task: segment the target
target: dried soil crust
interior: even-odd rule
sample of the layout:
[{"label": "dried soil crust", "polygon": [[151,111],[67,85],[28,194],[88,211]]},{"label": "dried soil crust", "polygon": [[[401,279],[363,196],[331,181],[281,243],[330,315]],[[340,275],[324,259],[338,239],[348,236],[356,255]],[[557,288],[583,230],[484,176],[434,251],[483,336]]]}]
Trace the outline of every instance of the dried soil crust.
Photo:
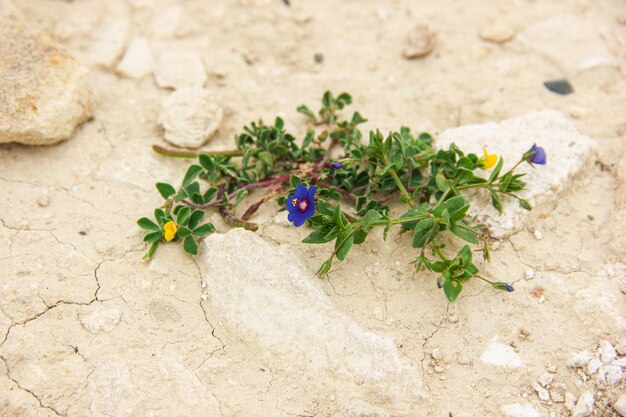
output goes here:
[{"label": "dried soil crust", "polygon": [[[567,416],[588,411],[593,395],[593,416],[613,416],[623,407],[624,380],[614,382],[626,351],[624,171],[626,84],[625,74],[623,1],[615,0],[589,1],[435,2],[398,1],[392,6],[373,1],[341,2],[326,0],[312,2],[255,0],[209,3],[202,1],[91,0],[78,2],[21,0],[15,3],[29,24],[53,38],[93,71],[94,118],[77,129],[70,141],[46,148],[9,145],[0,146],[0,375],[0,415],[15,416],[338,416]],[[197,53],[206,71],[203,87],[211,90],[224,112],[224,121],[210,143],[211,149],[227,149],[244,122],[281,115],[291,129],[305,133],[305,120],[294,111],[299,104],[316,102],[325,89],[353,92],[356,109],[369,119],[367,128],[395,129],[404,124],[438,133],[461,126],[502,121],[549,108],[567,115],[579,134],[596,142],[582,173],[564,182],[561,193],[540,199],[510,236],[493,241],[493,262],[480,266],[488,277],[513,282],[517,291],[507,295],[472,281],[455,304],[448,304],[429,273],[415,273],[409,263],[414,255],[407,235],[391,234],[386,244],[376,232],[324,281],[312,275],[332,249],[298,243],[309,231],[292,227],[269,204],[258,213],[259,237],[252,238],[260,253],[280,258],[280,265],[266,265],[255,277],[252,263],[231,276],[239,288],[214,272],[229,270],[228,257],[218,253],[239,231],[216,237],[195,261],[168,244],[148,266],[140,262],[144,249],[135,220],[160,204],[154,182],[179,182],[187,163],[152,154],[149,147],[162,133],[157,123],[162,101],[170,94],[139,66],[134,79],[116,74],[131,39],[146,38],[154,62],[169,50]],[[401,57],[407,34],[424,21],[438,36],[431,54],[411,61]],[[383,372],[379,382],[358,366],[369,353],[365,335],[384,342],[380,364],[396,363],[395,381]],[[572,31],[559,24],[551,27],[550,48],[545,48],[541,28],[563,15],[586,20],[574,33],[585,42],[574,54],[548,52],[572,50]],[[485,27],[498,21],[516,33],[502,45],[480,39]],[[558,97],[544,88],[543,81],[568,76],[575,93]],[[286,270],[292,264],[302,287],[282,290],[272,272]],[[277,294],[262,303],[250,292],[241,305],[229,290],[248,287],[252,281],[262,294]],[[329,343],[326,367],[316,367],[302,358],[318,358],[322,337]],[[589,361],[581,367],[568,366],[573,354],[587,350]],[[356,329],[344,351],[336,340],[347,328]],[[601,362],[607,341],[617,350],[613,362]],[[241,313],[247,304],[256,308],[256,323]],[[333,335],[313,318],[319,317],[339,330]],[[407,387],[419,388],[424,397],[402,394]],[[303,307],[296,313],[279,315],[295,305]],[[550,150],[549,161],[557,161],[558,148]],[[322,329],[317,340],[309,327]],[[317,314],[301,314],[307,305]],[[264,312],[263,305],[281,308]],[[228,256],[245,256],[233,249]]]}]

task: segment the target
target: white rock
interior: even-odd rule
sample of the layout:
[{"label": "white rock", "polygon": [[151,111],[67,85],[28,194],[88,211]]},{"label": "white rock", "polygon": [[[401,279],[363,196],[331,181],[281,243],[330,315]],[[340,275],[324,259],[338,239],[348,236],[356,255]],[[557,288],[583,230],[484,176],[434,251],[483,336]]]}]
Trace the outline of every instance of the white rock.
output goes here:
[{"label": "white rock", "polygon": [[501,22],[495,22],[497,23],[490,24],[486,26],[481,30],[480,37],[484,40],[493,42],[498,43],[504,43],[511,40],[515,35],[515,30],[509,26]]},{"label": "white rock", "polygon": [[557,64],[570,75],[580,71],[599,66],[617,66],[617,61],[604,41],[595,24],[589,19],[574,14],[561,14],[536,23],[530,26],[518,35],[516,39],[523,47],[532,49],[543,55]]},{"label": "white rock", "polygon": [[613,405],[614,408],[621,416],[626,417],[626,394],[622,394],[618,399]]},{"label": "white rock", "polygon": [[199,264],[209,297],[205,308],[211,308],[222,320],[231,333],[236,334],[246,342],[258,346],[268,366],[299,375],[310,383],[334,381],[355,392],[367,391],[368,402],[374,406],[392,403],[400,409],[410,407],[421,394],[421,382],[418,370],[402,362],[393,339],[368,331],[335,306],[319,284],[313,270],[308,268],[300,254],[290,245],[275,246],[251,232],[240,229],[234,229],[223,235],[213,233],[204,241]]},{"label": "white rock", "polygon": [[533,233],[534,236],[536,240],[542,240],[543,238],[543,232],[539,229],[535,229]]},{"label": "white rock", "polygon": [[550,396],[554,402],[560,403],[564,402],[564,398],[562,393],[559,391],[554,389],[550,391]]},{"label": "white rock", "polygon": [[615,361],[612,362],[612,365],[620,366],[622,368],[626,367],[626,357],[615,360]]},{"label": "white rock", "polygon": [[615,385],[621,382],[623,378],[623,372],[621,367],[616,365],[608,365],[601,368],[598,377],[599,380],[604,381],[611,386]]},{"label": "white rock", "polygon": [[554,375],[549,373],[544,373],[538,380],[542,387],[546,387],[552,383],[554,379]]},{"label": "white rock", "polygon": [[587,365],[587,374],[590,375],[594,374],[602,366],[602,362],[598,359],[591,359]]},{"label": "white rock", "polygon": [[90,65],[99,65],[108,68],[114,66],[122,54],[129,39],[131,26],[129,18],[113,18],[106,21],[97,35],[95,42],[91,43],[85,54],[84,58]]},{"label": "white rock", "polygon": [[204,65],[200,56],[196,53],[184,51],[166,51],[159,56],[156,63],[154,73],[155,79],[158,85],[163,88],[173,88],[175,89],[187,86],[191,86],[200,87],[204,85],[207,77]]},{"label": "white rock", "polygon": [[506,417],[541,417],[540,413],[536,411],[532,405],[523,405],[515,403],[516,404],[510,404],[502,406],[502,411]]},{"label": "white rock", "polygon": [[534,278],[535,274],[535,273],[534,269],[530,268],[529,268],[525,270],[525,279],[529,280]]},{"label": "white rock", "polygon": [[589,391],[585,391],[578,400],[574,408],[573,417],[586,417],[592,414],[594,409],[595,398],[593,392]]},{"label": "white rock", "polygon": [[96,334],[109,332],[115,328],[121,319],[121,312],[116,308],[109,308],[101,304],[96,303],[87,310],[79,312],[79,320],[83,326],[89,333]]},{"label": "white rock", "polygon": [[586,351],[580,351],[571,355],[567,363],[568,366],[573,367],[582,367],[587,365],[592,358],[592,356],[589,352],[585,350]]},{"label": "white rock", "polygon": [[532,386],[533,388],[537,393],[539,398],[543,401],[547,401],[550,399],[550,395],[548,391],[544,388],[538,384],[534,383]]},{"label": "white rock", "polygon": [[572,394],[566,391],[565,396],[564,406],[570,411],[573,411],[575,407],[576,403],[576,397]]},{"label": "white rock", "polygon": [[[536,143],[547,151],[547,164],[533,168],[526,164],[520,166],[516,172],[528,174],[523,179],[529,184],[528,189],[520,195],[536,206],[567,186],[568,180],[583,168],[592,152],[593,141],[579,133],[570,119],[560,112],[549,110],[538,112],[532,112],[516,118],[506,120],[499,123],[494,122],[483,124],[468,125],[446,130],[438,137],[437,146],[446,148],[454,141],[467,152],[473,152],[482,157],[484,146],[491,152],[502,156],[505,162],[503,172],[517,163],[523,154]],[[480,190],[469,196],[473,207],[469,215],[478,215],[488,226],[492,236],[498,238],[503,238],[519,230],[528,212],[520,208],[516,199],[503,198],[503,215],[499,215],[497,211],[492,207],[489,193]]]},{"label": "white rock", "polygon": [[606,340],[602,340],[600,343],[600,360],[605,364],[610,363],[617,358],[617,353],[615,349],[610,342]]},{"label": "white rock", "polygon": [[205,144],[218,129],[222,120],[223,114],[221,107],[216,103],[210,90],[193,87],[184,87],[174,92],[163,101],[159,118],[159,122],[165,130],[165,140],[177,146],[197,148]]},{"label": "white rock", "polygon": [[513,348],[509,345],[497,342],[495,338],[490,343],[481,356],[481,361],[487,364],[503,367],[516,368],[521,367],[522,361]]},{"label": "white rock", "polygon": [[403,54],[405,58],[410,59],[426,56],[434,49],[437,38],[436,33],[428,26],[424,24],[420,24],[413,30],[409,33],[406,39]]},{"label": "white rock", "polygon": [[122,59],[117,66],[117,71],[121,74],[129,78],[140,79],[152,72],[154,67],[154,60],[152,52],[146,38],[138,37],[131,41]]},{"label": "white rock", "polygon": [[170,37],[174,35],[179,24],[183,10],[178,6],[174,6],[163,9],[159,14],[157,14],[151,22],[151,33],[155,36],[161,38]]},{"label": "white rock", "polygon": [[89,71],[75,59],[45,36],[30,29],[16,12],[5,2],[0,2],[0,108],[0,143],[15,142],[33,145],[53,144],[69,138],[78,124],[90,118],[93,112],[93,107],[89,84]]}]

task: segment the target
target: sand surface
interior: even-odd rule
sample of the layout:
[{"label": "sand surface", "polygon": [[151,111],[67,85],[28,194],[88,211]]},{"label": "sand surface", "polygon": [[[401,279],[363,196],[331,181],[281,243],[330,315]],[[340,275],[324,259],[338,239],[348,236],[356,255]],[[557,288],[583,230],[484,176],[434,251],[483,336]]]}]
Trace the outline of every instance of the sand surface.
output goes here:
[{"label": "sand surface", "polygon": [[[595,397],[594,416],[617,415],[612,405],[624,390],[624,379],[611,385],[586,369],[566,366],[572,353],[587,350],[593,356],[604,339],[626,354],[625,282],[626,3],[619,0],[576,0],[350,1],[258,0],[220,1],[190,0],[20,0],[14,2],[30,25],[47,33],[92,70],[94,118],[78,128],[70,140],[51,147],[0,145],[0,416],[331,416],[335,415],[480,416],[519,415],[570,416],[565,401],[591,391]],[[596,150],[583,172],[556,197],[533,209],[521,231],[494,243],[493,261],[486,268],[488,276],[515,283],[516,293],[504,294],[472,281],[455,304],[449,304],[428,273],[415,274],[408,237],[395,235],[385,244],[378,234],[335,267],[329,278],[319,283],[334,306],[364,329],[393,340],[403,362],[417,371],[424,397],[400,410],[394,399],[373,405],[354,388],[361,381],[317,380],[269,353],[225,324],[203,288],[198,262],[173,245],[162,247],[149,265],[140,262],[145,249],[135,219],[148,214],[161,202],[153,183],[180,181],[188,163],[153,154],[149,145],[165,142],[157,120],[161,102],[172,91],[158,87],[151,73],[140,80],[125,78],[114,70],[132,38],[146,37],[155,57],[168,49],[199,53],[206,69],[206,85],[224,110],[223,122],[209,149],[231,148],[233,135],[248,121],[282,115],[290,129],[303,132],[306,120],[294,110],[301,103],[316,104],[325,90],[351,92],[354,108],[370,120],[365,128],[398,129],[402,124],[436,133],[461,125],[503,120],[535,110],[554,109],[569,115],[581,133],[596,140]],[[273,244],[292,245],[313,273],[329,249],[298,244],[308,231],[291,227],[276,219],[274,206],[267,205],[257,214],[262,239]],[[401,55],[407,33],[423,22],[438,34],[436,47],[428,56],[408,61]],[[497,23],[505,24],[516,35],[503,45],[481,39],[480,33]],[[544,89],[543,81],[567,77],[576,91],[563,97]],[[550,400],[542,400],[533,386],[548,372]],[[562,22],[585,22],[579,26],[558,26]],[[513,414],[531,407],[538,414]]]}]

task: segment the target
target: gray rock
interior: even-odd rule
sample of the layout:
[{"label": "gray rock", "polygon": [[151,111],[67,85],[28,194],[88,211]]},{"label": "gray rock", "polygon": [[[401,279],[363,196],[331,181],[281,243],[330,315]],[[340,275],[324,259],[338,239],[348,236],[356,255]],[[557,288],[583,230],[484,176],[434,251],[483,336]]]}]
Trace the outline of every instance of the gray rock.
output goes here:
[{"label": "gray rock", "polygon": [[0,2],[0,82],[0,143],[15,142],[32,145],[53,144],[69,138],[78,124],[90,118],[93,112],[92,99],[88,82],[89,71],[75,59],[46,36],[30,29],[15,10],[5,2]]},{"label": "gray rock", "polygon": [[165,140],[176,146],[193,148],[197,148],[205,144],[218,129],[222,120],[223,114],[221,107],[217,104],[210,90],[194,87],[185,87],[175,91],[163,101],[159,118],[159,122],[165,130]]}]

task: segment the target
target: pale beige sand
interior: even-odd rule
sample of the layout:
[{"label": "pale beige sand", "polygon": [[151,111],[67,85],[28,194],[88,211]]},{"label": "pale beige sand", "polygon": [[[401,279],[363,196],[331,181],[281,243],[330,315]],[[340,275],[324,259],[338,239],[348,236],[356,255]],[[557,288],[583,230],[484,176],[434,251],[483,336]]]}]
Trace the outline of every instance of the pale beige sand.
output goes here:
[{"label": "pale beige sand", "polygon": [[[67,1],[15,0],[27,20],[62,44],[94,71],[95,118],[77,129],[72,139],[53,147],[0,146],[0,416],[328,416],[363,406],[345,381],[323,381],[323,391],[286,365],[272,368],[278,358],[265,361],[263,349],[227,329],[203,294],[198,266],[177,247],[163,247],[149,266],[140,262],[144,249],[135,219],[151,212],[161,201],[153,187],[155,181],[179,182],[186,162],[165,159],[150,152],[150,144],[163,142],[157,122],[161,100],[170,93],[157,87],[152,75],[137,81],[120,77],[102,65],[119,59],[130,37],[147,37],[156,57],[161,51],[185,49],[201,54],[209,77],[206,83],[224,109],[224,122],[210,148],[230,148],[234,133],[251,120],[282,115],[289,127],[303,132],[305,120],[294,111],[300,103],[315,104],[325,89],[352,92],[356,109],[371,121],[366,126],[390,129],[405,125],[437,133],[456,125],[504,120],[534,110],[555,109],[572,116],[580,133],[596,140],[597,149],[587,169],[560,196],[530,212],[525,229],[494,244],[493,262],[486,267],[488,276],[515,283],[516,293],[501,294],[476,281],[469,284],[456,304],[449,305],[430,274],[413,272],[408,236],[393,235],[387,244],[376,234],[320,283],[331,301],[361,327],[394,340],[403,361],[418,370],[426,398],[415,403],[408,416],[500,416],[506,404],[530,405],[542,416],[570,414],[558,397],[592,390],[596,394],[595,416],[609,416],[624,383],[608,387],[565,366],[572,351],[594,350],[601,339],[626,349],[624,313],[625,208],[626,70],[626,6],[622,0],[392,1],[291,0],[291,8],[278,0],[207,1],[203,0],[94,0]],[[565,12],[585,20],[590,25],[564,28],[564,37],[551,39],[560,51],[553,60],[518,38],[526,28]],[[298,245],[307,232],[274,222],[274,208],[268,205],[257,216],[264,241],[297,245],[313,271],[331,249]],[[411,61],[402,58],[404,37],[417,23],[427,23],[437,32],[438,44],[429,56]],[[522,361],[519,367],[498,367],[481,362],[481,354],[493,343],[509,344]],[[484,27],[499,20],[515,30],[518,35],[503,46],[480,39]],[[556,366],[550,401],[541,401],[532,386],[551,364]],[[564,98],[545,90],[542,81],[568,76],[576,92]],[[603,65],[576,71],[590,64],[579,56],[599,43],[603,46],[591,62]],[[567,45],[567,33],[575,33],[581,47]],[[127,28],[127,39],[110,28]],[[323,64],[313,62],[317,52],[324,54]],[[535,270],[533,279],[523,279],[528,268]],[[173,30],[167,17],[180,17]],[[381,409],[395,410],[390,402]]]}]

